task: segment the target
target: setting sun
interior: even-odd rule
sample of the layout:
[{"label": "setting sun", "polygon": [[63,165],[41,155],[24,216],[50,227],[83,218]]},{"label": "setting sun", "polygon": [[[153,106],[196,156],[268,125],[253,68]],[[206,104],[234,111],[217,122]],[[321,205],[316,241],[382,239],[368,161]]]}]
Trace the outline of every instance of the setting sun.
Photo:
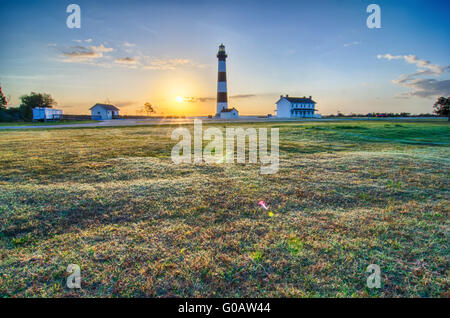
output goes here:
[{"label": "setting sun", "polygon": [[184,99],[182,98],[184,97],[178,96],[175,98],[176,102],[180,103],[183,102]]}]

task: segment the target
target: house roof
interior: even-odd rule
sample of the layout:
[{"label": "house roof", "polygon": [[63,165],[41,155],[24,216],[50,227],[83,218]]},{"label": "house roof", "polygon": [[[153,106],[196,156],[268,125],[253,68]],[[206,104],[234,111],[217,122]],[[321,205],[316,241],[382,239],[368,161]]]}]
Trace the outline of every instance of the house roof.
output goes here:
[{"label": "house roof", "polygon": [[287,97],[286,99],[291,102],[296,103],[315,103],[311,98],[307,98],[291,97]]},{"label": "house roof", "polygon": [[238,109],[235,109],[234,107],[230,109],[222,109],[221,113],[222,112],[230,112],[234,110],[238,111],[236,110]]},{"label": "house roof", "polygon": [[94,107],[98,106],[103,107],[103,108],[109,110],[118,111],[120,110],[116,107],[112,105],[106,104],[100,104],[98,103],[96,104],[92,107],[90,109],[91,111]]},{"label": "house roof", "polygon": [[282,96],[279,101],[284,98],[285,99],[292,103],[312,103],[316,104],[316,102],[311,99],[313,98],[303,97],[294,97]]}]

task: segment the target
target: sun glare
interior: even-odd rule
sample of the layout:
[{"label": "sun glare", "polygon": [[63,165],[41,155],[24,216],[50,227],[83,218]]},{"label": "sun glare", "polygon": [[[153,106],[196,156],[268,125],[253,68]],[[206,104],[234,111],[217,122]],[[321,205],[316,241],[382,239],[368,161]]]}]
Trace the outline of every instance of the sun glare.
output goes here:
[{"label": "sun glare", "polygon": [[182,98],[184,97],[178,96],[175,98],[176,102],[180,103],[183,102],[184,99]]}]

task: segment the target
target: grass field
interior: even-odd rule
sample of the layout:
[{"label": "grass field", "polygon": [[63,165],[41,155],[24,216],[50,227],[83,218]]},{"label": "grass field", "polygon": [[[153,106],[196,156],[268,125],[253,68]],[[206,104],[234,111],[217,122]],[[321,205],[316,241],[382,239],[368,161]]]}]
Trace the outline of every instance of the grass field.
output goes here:
[{"label": "grass field", "polygon": [[[226,164],[174,165],[169,155],[175,142],[169,139],[174,126],[150,126],[84,129],[47,129],[12,131],[0,131],[0,297],[53,297],[158,297],[162,296],[213,297],[449,297],[449,208],[450,127],[447,122],[369,122],[350,121],[346,122],[263,123],[237,126],[280,127],[280,169],[276,175],[259,175],[259,165]],[[81,267],[82,289],[66,288],[67,264],[77,264]],[[368,264],[378,264],[381,269],[381,289],[369,289],[366,285]],[[272,217],[256,203],[263,199],[273,213]]]}]

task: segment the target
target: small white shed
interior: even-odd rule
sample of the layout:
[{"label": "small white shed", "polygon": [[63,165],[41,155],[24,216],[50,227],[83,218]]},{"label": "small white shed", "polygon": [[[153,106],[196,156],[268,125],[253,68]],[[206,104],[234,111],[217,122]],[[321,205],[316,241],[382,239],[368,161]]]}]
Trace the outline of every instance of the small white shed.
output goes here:
[{"label": "small white shed", "polygon": [[98,104],[97,102],[97,104],[90,108],[91,112],[91,118],[94,120],[99,120],[118,119],[119,117],[119,109],[116,107],[112,105],[106,104]]},{"label": "small white shed", "polygon": [[222,119],[228,119],[237,118],[239,117],[239,113],[238,113],[237,109],[233,108],[229,109],[221,109],[223,110],[219,113],[219,117]]},{"label": "small white shed", "polygon": [[37,108],[33,108],[33,120],[36,121],[43,120],[41,121],[54,120],[58,120],[62,119],[63,114],[62,110],[45,107],[35,107]]}]

